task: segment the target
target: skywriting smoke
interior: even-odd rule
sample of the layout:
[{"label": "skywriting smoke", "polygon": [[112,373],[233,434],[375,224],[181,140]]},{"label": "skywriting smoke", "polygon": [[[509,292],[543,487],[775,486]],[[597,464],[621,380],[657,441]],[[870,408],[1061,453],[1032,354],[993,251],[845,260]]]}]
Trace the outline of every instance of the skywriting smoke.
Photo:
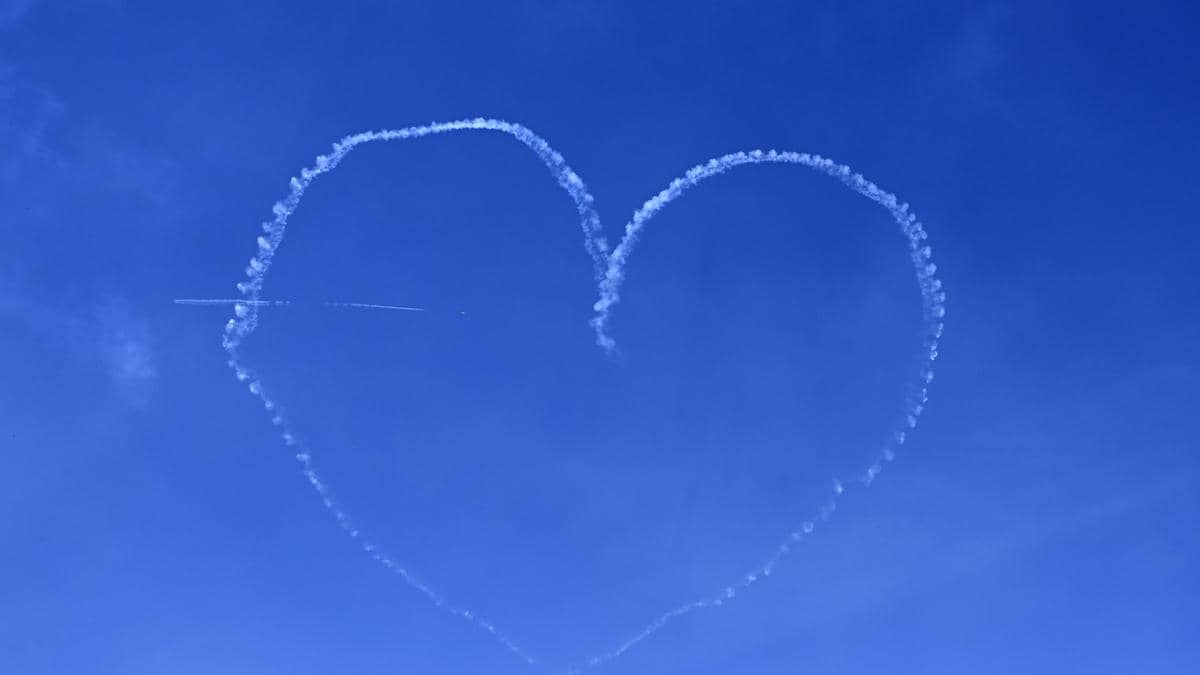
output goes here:
[{"label": "skywriting smoke", "polygon": [[[785,537],[771,556],[728,585],[663,612],[619,645],[565,670],[572,674],[617,658],[673,620],[698,609],[719,607],[774,573],[779,562],[834,512],[841,498],[852,485],[869,486],[917,424],[925,406],[942,333],[946,299],[922,224],[905,204],[848,167],[819,156],[803,153],[754,150],[725,155],[693,167],[643,204],[625,225],[623,237],[615,248],[609,249],[593,199],[581,179],[545,140],[524,126],[501,120],[479,118],[349,135],[334,144],[331,154],[317,156],[314,165],[290,180],[290,192],[273,206],[273,218],[263,223],[256,251],[245,269],[246,279],[237,284],[241,298],[181,299],[176,303],[206,305],[233,304],[233,315],[225,325],[222,342],[231,370],[265,408],[308,481],[341,529],[369,556],[395,574],[440,609],[476,625],[529,665],[538,661],[490,621],[471,610],[451,603],[365,536],[336,501],[332,491],[317,470],[312,449],[306,445],[266,385],[241,358],[241,346],[257,327],[261,307],[288,305],[288,301],[262,299],[262,290],[276,253],[285,236],[288,220],[299,206],[306,190],[318,177],[335,169],[354,148],[372,142],[408,140],[457,131],[489,131],[507,134],[534,152],[574,203],[598,285],[598,297],[591,322],[599,346],[612,355],[618,347],[609,331],[610,319],[619,300],[627,263],[648,222],[668,205],[705,180],[743,165],[771,163],[801,166],[826,174],[886,209],[899,226],[907,245],[922,299],[924,338],[920,358],[894,430],[860,474],[846,480],[834,480],[827,500]],[[324,305],[349,308],[425,311],[416,307],[337,302]]]}]

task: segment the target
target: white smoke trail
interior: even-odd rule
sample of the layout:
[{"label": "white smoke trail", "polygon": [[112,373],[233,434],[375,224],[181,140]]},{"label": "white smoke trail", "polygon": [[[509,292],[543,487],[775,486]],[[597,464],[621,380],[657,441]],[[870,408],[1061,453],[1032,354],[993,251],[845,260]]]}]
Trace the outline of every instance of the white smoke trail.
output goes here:
[{"label": "white smoke trail", "polygon": [[[611,354],[617,345],[607,332],[611,312],[620,299],[620,287],[625,278],[624,267],[646,224],[665,207],[704,180],[743,165],[773,163],[801,165],[835,177],[851,189],[884,207],[899,225],[908,245],[923,304],[924,341],[921,363],[915,379],[910,383],[901,419],[879,452],[855,481],[868,487],[882,470],[885,463],[895,459],[897,447],[904,443],[908,432],[915,427],[927,401],[929,384],[933,378],[932,365],[938,355],[939,340],[943,334],[946,296],[932,260],[932,250],[925,242],[927,235],[921,223],[907,205],[848,167],[819,156],[803,153],[753,150],[728,154],[693,167],[643,204],[626,224],[623,238],[609,256],[607,269],[600,283],[600,297],[594,305],[595,315],[591,322],[599,345]],[[640,631],[613,649],[588,659],[583,665],[570,668],[567,673],[576,673],[615,659],[677,618],[699,609],[720,606],[757,582],[771,575],[778,563],[800,542],[831,517],[848,486],[835,478],[830,496],[812,517],[793,530],[767,559],[737,580],[707,597],[684,603],[659,615]]]},{"label": "white smoke trail", "polygon": [[[247,280],[236,285],[244,297],[234,301],[219,299],[183,299],[179,304],[233,304],[234,316],[226,324],[222,344],[228,355],[228,365],[269,413],[284,442],[297,450],[294,459],[340,527],[370,556],[446,612],[469,621],[496,638],[515,655],[532,665],[536,661],[491,623],[471,610],[454,606],[364,536],[338,504],[317,471],[311,450],[299,439],[274,399],[267,394],[263,383],[241,362],[239,347],[256,329],[259,308],[287,302],[260,299],[265,277],[285,234],[288,218],[296,211],[306,189],[317,177],[334,169],[351,150],[364,143],[411,139],[459,130],[494,130],[510,135],[535,152],[575,202],[585,237],[585,247],[593,261],[600,291],[592,322],[599,345],[612,354],[617,345],[607,332],[608,322],[624,278],[624,267],[645,224],[668,204],[705,179],[744,164],[773,163],[799,164],[826,173],[889,210],[906,236],[922,297],[926,330],[922,365],[906,399],[903,421],[857,481],[868,486],[905,441],[907,431],[915,427],[926,402],[943,325],[945,295],[942,290],[921,223],[895,197],[846,167],[817,156],[792,152],[758,151],[729,154],[695,167],[644,204],[627,223],[623,239],[610,255],[592,199],[581,179],[544,140],[525,127],[500,120],[476,119],[349,135],[334,145],[332,154],[317,157],[314,167],[291,179],[289,195],[273,206],[274,218],[262,224],[264,234],[257,239],[258,250],[246,269]],[[570,673],[597,666],[620,656],[676,618],[701,608],[718,607],[772,573],[780,560],[833,513],[847,486],[836,480],[829,500],[789,535],[765,561],[739,579],[705,598],[684,603],[658,616],[635,635],[613,649],[588,659],[583,666],[568,669]],[[418,308],[349,303],[331,303],[340,306],[422,311]]]},{"label": "white smoke trail", "polygon": [[[300,177],[291,177],[289,194],[273,207],[274,219],[262,223],[263,234],[257,238],[257,251],[245,270],[248,280],[236,284],[244,299],[234,304],[234,316],[226,324],[222,341],[231,368],[239,381],[244,382],[269,413],[285,444],[297,448],[295,458],[305,476],[341,528],[370,556],[427,598],[436,607],[470,622],[496,638],[511,652],[531,665],[536,660],[517,645],[492,623],[471,610],[452,605],[393,558],[366,539],[335,500],[333,494],[316,469],[311,450],[301,441],[274,399],[268,395],[263,383],[240,359],[240,346],[257,328],[259,308],[267,301],[259,299],[262,288],[276,252],[284,239],[288,219],[298,207],[305,192],[316,178],[333,170],[355,147],[372,142],[414,139],[447,132],[473,130],[502,132],[525,144],[540,158],[575,203],[585,238],[585,247],[592,259],[598,280],[607,261],[608,246],[602,236],[600,219],[593,206],[594,200],[581,179],[546,141],[525,127],[500,120],[477,118],[466,120],[349,135],[334,144],[332,154],[317,156],[314,167],[301,170]],[[344,303],[350,306],[367,307],[360,303]],[[388,308],[421,311],[416,308]]]}]

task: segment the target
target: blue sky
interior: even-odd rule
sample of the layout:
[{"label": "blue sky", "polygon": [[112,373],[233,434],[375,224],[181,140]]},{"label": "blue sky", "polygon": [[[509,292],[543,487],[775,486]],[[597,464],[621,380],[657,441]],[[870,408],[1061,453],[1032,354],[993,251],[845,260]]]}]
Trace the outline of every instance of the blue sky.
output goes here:
[{"label": "blue sky", "polygon": [[[712,593],[753,567],[827,498],[833,478],[860,474],[891,430],[921,345],[921,301],[904,244],[888,214],[825,176],[793,166],[752,166],[709,180],[655,217],[632,259],[612,328],[620,360],[595,347],[588,323],[596,290],[573,206],[534,154],[501,134],[466,133],[361,148],[311,189],[293,219],[262,296],[295,302],[264,310],[244,353],[293,421],[341,506],[387,551],[450,601],[485,615],[540,662],[529,667],[473,624],[440,610],[369,557],[337,527],[258,404],[226,367],[219,336],[231,308],[175,306],[178,297],[233,297],[260,226],[297,172],[346,133],[484,115],[523,123],[547,139],[586,181],[612,240],[634,209],[693,164],[730,151],[773,148],[819,153],[848,164],[908,202],[925,223],[950,300],[929,408],[897,460],[867,489],[849,490],[833,518],[734,603],[681,617],[594,673],[1192,673],[1200,660],[1195,407],[1200,329],[1193,200],[1199,105],[1193,10],[1182,4],[939,4],[653,3],[355,4],[350,9],[307,3],[46,3],[0,2],[0,458],[0,673],[555,673],[613,648],[670,607]],[[424,313],[344,310],[321,305],[333,301],[422,306]]]}]

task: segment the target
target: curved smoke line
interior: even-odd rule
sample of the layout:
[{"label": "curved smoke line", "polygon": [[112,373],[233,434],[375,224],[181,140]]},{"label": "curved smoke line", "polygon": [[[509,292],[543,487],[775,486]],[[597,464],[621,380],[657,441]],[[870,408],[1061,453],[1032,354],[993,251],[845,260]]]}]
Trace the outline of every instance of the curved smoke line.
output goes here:
[{"label": "curved smoke line", "polygon": [[511,652],[530,665],[536,660],[490,622],[470,609],[455,606],[413,575],[409,570],[366,538],[335,500],[332,491],[322,479],[314,463],[312,452],[297,436],[289,419],[266,391],[263,382],[244,365],[240,356],[240,345],[257,329],[259,308],[265,303],[260,297],[266,276],[285,234],[288,219],[297,209],[306,190],[316,178],[335,169],[346,156],[358,146],[373,142],[413,139],[443,133],[468,130],[495,131],[507,134],[531,149],[543,162],[575,202],[585,237],[585,247],[592,258],[598,279],[607,260],[607,244],[601,235],[600,218],[592,205],[594,200],[581,179],[566,163],[563,157],[542,138],[523,126],[499,120],[477,118],[458,121],[351,135],[334,144],[332,154],[317,156],[314,167],[302,170],[299,178],[291,177],[289,194],[273,206],[274,219],[262,223],[263,234],[257,238],[257,251],[245,270],[247,280],[236,284],[244,300],[234,305],[234,316],[226,323],[222,344],[228,356],[228,364],[239,381],[247,383],[249,390],[272,416],[272,423],[278,428],[285,445],[298,448],[295,457],[304,475],[341,528],[370,556],[423,595],[438,608],[470,622],[496,638]]},{"label": "curved smoke line", "polygon": [[[855,482],[868,487],[916,425],[925,405],[943,327],[945,298],[922,224],[896,197],[845,166],[819,156],[802,153],[753,150],[725,155],[692,168],[642,205],[626,225],[624,237],[610,254],[593,201],[581,179],[546,141],[521,125],[499,120],[480,118],[351,135],[334,144],[332,154],[318,156],[313,168],[302,170],[300,178],[291,178],[289,195],[273,206],[274,218],[263,224],[257,252],[246,268],[247,281],[236,284],[243,297],[234,304],[234,316],[226,324],[222,343],[235,375],[266,408],[286,445],[297,449],[295,456],[305,476],[338,524],[369,556],[400,577],[440,609],[468,621],[495,637],[512,653],[531,665],[537,661],[491,623],[471,610],[453,605],[365,537],[337,503],[315,467],[311,450],[300,440],[275,400],[267,394],[263,382],[242,363],[239,348],[257,327],[259,307],[288,302],[264,300],[259,297],[275,254],[283,240],[288,218],[296,211],[306,189],[319,176],[333,170],[355,147],[371,142],[413,139],[452,131],[475,130],[498,131],[512,136],[535,152],[574,201],[585,237],[585,247],[592,259],[600,290],[592,323],[598,344],[611,355],[617,346],[606,329],[625,277],[624,267],[646,223],[670,203],[706,179],[742,165],[768,163],[796,164],[823,172],[887,209],[905,234],[922,297],[925,334],[921,365],[905,399],[904,414],[894,433]],[[740,579],[703,598],[684,603],[661,614],[620,645],[566,671],[573,674],[615,659],[677,618],[702,608],[719,607],[773,572],[776,565],[821,522],[828,521],[848,485],[834,479],[830,497],[812,516],[788,535],[772,554]],[[183,304],[226,304],[224,299],[187,301]],[[332,303],[337,306],[383,308],[362,303]],[[389,305],[390,309],[420,310]]]},{"label": "curved smoke line", "polygon": [[[646,224],[667,206],[704,180],[743,165],[773,163],[799,165],[819,171],[837,179],[851,189],[884,207],[898,224],[907,241],[923,304],[924,343],[921,362],[905,400],[904,413],[882,448],[855,482],[867,487],[895,456],[896,449],[905,442],[908,431],[915,428],[928,398],[928,386],[933,378],[932,365],[938,355],[939,340],[943,334],[946,296],[942,283],[935,275],[937,271],[923,226],[907,205],[848,167],[819,156],[803,153],[754,150],[728,154],[693,167],[643,204],[625,225],[624,236],[609,256],[607,268],[600,282],[600,296],[593,307],[596,313],[591,321],[599,345],[611,354],[617,345],[607,332],[611,312],[620,299],[620,287],[626,277],[624,267]],[[568,669],[568,674],[596,666],[616,658],[675,619],[699,609],[720,606],[773,572],[777,564],[820,523],[829,520],[848,486],[835,478],[830,496],[817,512],[788,535],[767,559],[735,582],[706,597],[681,604],[658,616],[640,631],[613,649],[588,659],[584,665]]]}]

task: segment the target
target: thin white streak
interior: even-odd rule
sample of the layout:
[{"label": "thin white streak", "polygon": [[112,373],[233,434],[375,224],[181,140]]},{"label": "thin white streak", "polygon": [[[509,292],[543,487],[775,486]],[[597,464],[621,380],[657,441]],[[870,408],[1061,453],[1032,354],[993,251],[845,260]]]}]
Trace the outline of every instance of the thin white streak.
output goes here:
[{"label": "thin white streak", "polygon": [[[287,300],[263,300],[227,299],[215,298],[211,299],[176,299],[172,302],[181,305],[208,306],[235,305],[240,304],[257,307],[269,307],[292,306],[298,303]],[[339,308],[383,310],[419,312],[426,312],[426,308],[369,303],[342,302],[320,302],[320,306]]]},{"label": "thin white streak", "polygon": [[424,308],[367,303],[337,302],[327,302],[322,304],[326,306],[344,308],[367,309],[390,310],[399,311],[426,312]]},{"label": "thin white streak", "polygon": [[261,300],[227,299],[216,298],[210,299],[201,299],[183,298],[183,299],[173,299],[174,304],[182,305],[201,306],[211,306],[234,305],[240,303],[257,307],[268,306],[287,306],[291,304],[291,301],[281,300]]}]

